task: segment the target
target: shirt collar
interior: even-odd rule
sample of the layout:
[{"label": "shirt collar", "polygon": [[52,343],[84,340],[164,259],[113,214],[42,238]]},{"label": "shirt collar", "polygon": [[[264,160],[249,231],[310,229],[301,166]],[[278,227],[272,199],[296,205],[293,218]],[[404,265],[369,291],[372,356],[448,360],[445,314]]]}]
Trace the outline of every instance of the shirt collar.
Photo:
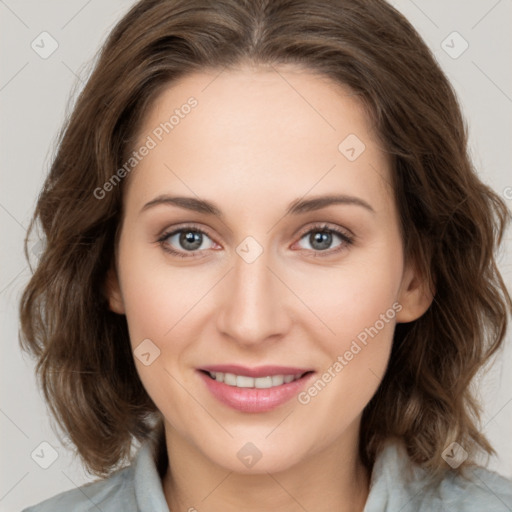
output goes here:
[{"label": "shirt collar", "polygon": [[399,440],[391,438],[386,440],[378,453],[372,470],[369,494],[363,512],[381,512],[385,510],[406,510],[405,508],[417,493],[421,492],[425,476],[425,470],[417,465],[411,463],[404,444]]},{"label": "shirt collar", "polygon": [[157,469],[156,462],[156,451],[162,448],[161,439],[156,442],[151,438],[141,445],[134,461],[134,485],[138,511],[169,512],[162,485],[162,481]]},{"label": "shirt collar", "polygon": [[[370,489],[364,512],[380,512],[384,510],[401,510],[421,489],[415,489],[414,483],[422,480],[420,473],[424,471],[417,466],[411,465],[403,444],[395,440],[389,439],[378,454],[371,474]],[[133,470],[134,485],[138,511],[169,512],[156,462],[156,456],[159,450],[165,450],[165,438],[149,439],[141,445],[134,461]]]}]

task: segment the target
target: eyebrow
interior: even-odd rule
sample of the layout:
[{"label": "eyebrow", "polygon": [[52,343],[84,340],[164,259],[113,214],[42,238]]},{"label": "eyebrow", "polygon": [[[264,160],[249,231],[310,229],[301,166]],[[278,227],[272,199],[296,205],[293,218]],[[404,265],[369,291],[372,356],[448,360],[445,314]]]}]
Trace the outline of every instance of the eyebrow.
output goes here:
[{"label": "eyebrow", "polygon": [[[296,215],[321,209],[335,204],[354,205],[362,207],[374,214],[376,213],[372,206],[362,199],[354,196],[346,195],[324,195],[315,197],[308,199],[296,199],[289,205],[286,211],[286,215]],[[222,212],[214,203],[207,200],[192,197],[180,196],[161,195],[146,203],[142,208],[140,213],[158,205],[174,205],[192,211],[215,216],[221,219],[225,218]]]}]

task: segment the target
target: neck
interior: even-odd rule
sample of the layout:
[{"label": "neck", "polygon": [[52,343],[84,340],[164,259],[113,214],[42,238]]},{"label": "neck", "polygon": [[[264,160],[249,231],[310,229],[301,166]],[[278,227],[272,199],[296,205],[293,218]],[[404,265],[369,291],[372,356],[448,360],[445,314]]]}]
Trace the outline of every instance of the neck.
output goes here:
[{"label": "neck", "polygon": [[360,460],[358,450],[358,424],[345,436],[322,450],[305,456],[299,463],[282,471],[257,473],[238,473],[216,464],[166,423],[166,442],[169,464],[163,479],[164,494],[171,512],[190,512],[196,509],[202,512],[232,512],[242,510],[249,512],[268,510],[283,512],[302,512],[307,509],[319,512],[362,512],[369,492],[369,473]]}]

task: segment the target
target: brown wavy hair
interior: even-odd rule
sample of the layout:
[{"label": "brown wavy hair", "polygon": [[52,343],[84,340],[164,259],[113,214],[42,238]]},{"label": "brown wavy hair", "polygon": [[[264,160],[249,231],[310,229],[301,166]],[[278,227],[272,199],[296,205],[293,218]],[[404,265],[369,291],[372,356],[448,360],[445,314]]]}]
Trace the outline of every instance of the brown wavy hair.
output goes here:
[{"label": "brown wavy hair", "polygon": [[397,435],[404,441],[411,459],[439,475],[449,468],[440,455],[449,443],[457,440],[471,455],[462,468],[479,452],[496,453],[478,427],[481,406],[469,387],[474,377],[502,345],[512,304],[494,258],[511,215],[502,199],[478,178],[468,155],[466,126],[454,91],[425,43],[407,20],[384,0],[143,0],[135,4],[111,32],[100,51],[90,75],[58,137],[57,150],[36,207],[29,234],[39,222],[47,242],[20,302],[20,346],[37,358],[36,373],[53,417],[75,446],[88,472],[104,477],[130,458],[134,440],[141,442],[154,434],[159,413],[138,377],[130,347],[126,318],[110,311],[105,293],[105,277],[114,260],[126,178],[100,200],[94,194],[124,163],[146,112],[161,90],[189,72],[234,69],[243,64],[271,66],[293,64],[349,87],[362,101],[392,161],[392,180],[399,214],[406,261],[413,261],[435,288],[434,302],[417,321],[396,325],[390,362],[380,387],[363,412],[359,449],[364,464],[370,469],[384,440]]}]

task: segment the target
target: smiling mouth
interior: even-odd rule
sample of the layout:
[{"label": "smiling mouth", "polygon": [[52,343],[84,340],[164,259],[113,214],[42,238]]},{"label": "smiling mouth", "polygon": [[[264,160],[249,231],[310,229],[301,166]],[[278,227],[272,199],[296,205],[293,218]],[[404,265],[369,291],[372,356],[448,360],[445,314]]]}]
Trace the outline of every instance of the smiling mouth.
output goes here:
[{"label": "smiling mouth", "polygon": [[265,389],[277,387],[296,381],[314,372],[310,371],[299,373],[293,375],[289,374],[279,374],[270,376],[258,377],[253,377],[225,372],[217,372],[202,370],[200,371],[207,375],[212,379],[225,384],[229,386],[241,388],[248,388]]}]

